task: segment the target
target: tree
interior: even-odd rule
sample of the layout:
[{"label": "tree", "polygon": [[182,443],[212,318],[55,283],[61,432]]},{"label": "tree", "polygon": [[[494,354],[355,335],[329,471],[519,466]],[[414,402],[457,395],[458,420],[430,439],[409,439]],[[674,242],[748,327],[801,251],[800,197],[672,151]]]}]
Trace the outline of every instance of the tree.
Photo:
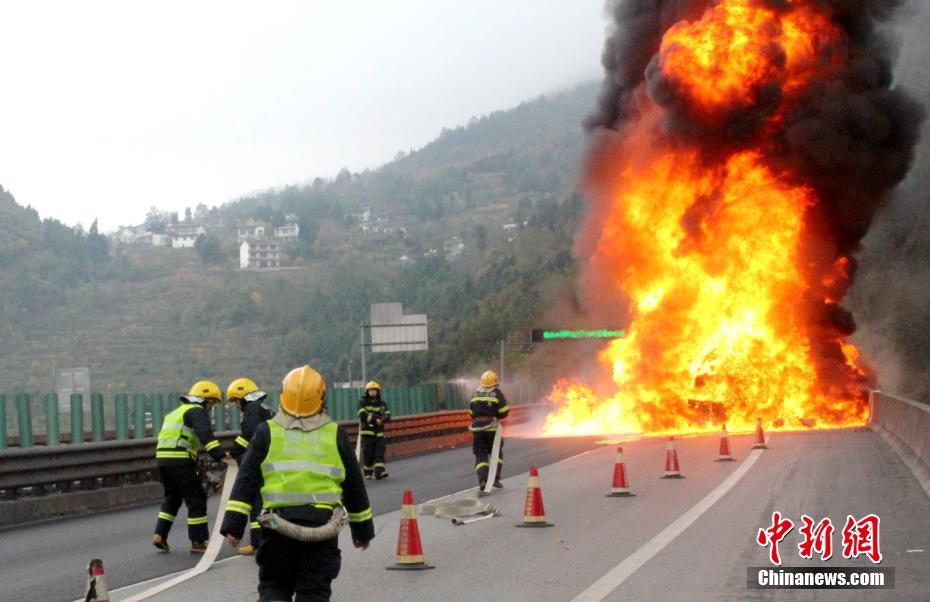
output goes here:
[{"label": "tree", "polygon": [[209,265],[221,264],[225,262],[227,257],[223,250],[221,241],[217,237],[200,235],[195,242],[195,249],[202,263]]},{"label": "tree", "polygon": [[98,220],[94,219],[87,236],[89,253],[94,262],[109,261],[109,244],[107,238],[99,233],[98,224]]},{"label": "tree", "polygon": [[187,222],[191,222],[193,218],[192,217],[192,211],[190,207],[186,207],[185,210],[185,216],[184,221]]}]

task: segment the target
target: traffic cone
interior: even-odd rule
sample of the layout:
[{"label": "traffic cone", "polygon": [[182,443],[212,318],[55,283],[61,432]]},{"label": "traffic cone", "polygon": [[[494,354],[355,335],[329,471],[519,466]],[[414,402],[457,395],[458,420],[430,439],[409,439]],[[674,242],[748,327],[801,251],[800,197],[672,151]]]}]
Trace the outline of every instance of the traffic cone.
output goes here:
[{"label": "traffic cone", "polygon": [[725,424],[721,433],[718,457],[715,461],[722,462],[734,461],[734,458],[730,454],[728,439],[728,435]]},{"label": "traffic cone", "polygon": [[523,522],[515,526],[520,527],[530,527],[537,528],[555,526],[546,521],[544,508],[539,481],[538,469],[531,465],[529,475],[529,480],[524,510]]},{"label": "traffic cone", "polygon": [[767,449],[765,434],[764,433],[761,419],[757,419],[756,432],[755,441],[753,445],[753,449]]},{"label": "traffic cone", "polygon": [[681,475],[676,446],[674,437],[669,437],[667,445],[667,450],[664,474],[662,478],[685,478]]},{"label": "traffic cone", "polygon": [[436,567],[425,563],[422,545],[420,538],[413,494],[408,490],[403,493],[402,514],[395,560],[395,564],[385,567],[389,570],[417,570],[432,569]]},{"label": "traffic cone", "polygon": [[611,491],[606,497],[631,497],[635,495],[631,493],[629,483],[627,479],[623,457],[623,448],[618,446],[613,476]]},{"label": "traffic cone", "polygon": [[109,595],[102,560],[98,559],[93,559],[88,566],[88,573],[84,600],[87,602],[109,602]]}]

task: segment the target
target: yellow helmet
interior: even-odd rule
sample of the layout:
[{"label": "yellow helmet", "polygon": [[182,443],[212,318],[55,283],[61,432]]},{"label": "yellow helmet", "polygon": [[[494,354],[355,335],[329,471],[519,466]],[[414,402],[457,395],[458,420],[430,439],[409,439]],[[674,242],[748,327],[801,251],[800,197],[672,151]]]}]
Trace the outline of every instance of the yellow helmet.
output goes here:
[{"label": "yellow helmet", "polygon": [[324,378],[315,370],[309,366],[304,366],[293,370],[284,378],[280,403],[281,409],[288,414],[297,417],[309,417],[322,411],[324,402],[326,386]]},{"label": "yellow helmet", "polygon": [[380,384],[376,381],[372,380],[366,385],[365,390],[367,391],[373,389],[380,391],[382,389],[381,388]]},{"label": "yellow helmet", "polygon": [[213,382],[204,380],[205,381],[199,381],[192,386],[187,395],[181,397],[181,399],[190,403],[217,402],[222,398],[222,394],[217,384]]},{"label": "yellow helmet", "polygon": [[493,387],[498,385],[499,381],[497,373],[491,370],[488,370],[481,375],[480,381],[480,385],[484,387]]},{"label": "yellow helmet", "polygon": [[242,399],[247,395],[255,392],[259,390],[259,388],[255,382],[247,378],[240,378],[235,380],[228,386],[226,395],[227,401],[230,401]]}]

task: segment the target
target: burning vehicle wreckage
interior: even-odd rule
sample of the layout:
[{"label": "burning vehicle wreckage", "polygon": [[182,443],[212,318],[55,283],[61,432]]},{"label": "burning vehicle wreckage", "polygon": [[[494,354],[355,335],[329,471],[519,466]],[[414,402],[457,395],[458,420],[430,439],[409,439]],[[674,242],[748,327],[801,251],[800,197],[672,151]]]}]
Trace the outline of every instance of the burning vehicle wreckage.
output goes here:
[{"label": "burning vehicle wreckage", "polygon": [[850,339],[856,328],[852,315],[841,304],[855,278],[857,250],[877,213],[909,170],[923,117],[922,108],[906,92],[892,86],[890,45],[880,28],[902,3],[895,0],[754,0],[682,1],[638,0],[612,4],[616,26],[603,52],[607,76],[597,113],[589,118],[590,144],[583,178],[590,211],[575,243],[582,268],[579,304],[587,315],[607,324],[626,318],[628,335],[612,341],[597,354],[602,375],[559,381],[549,397],[559,406],[546,423],[547,434],[640,432],[669,433],[717,430],[723,422],[733,430],[750,430],[759,418],[775,429],[863,425],[868,415],[867,389],[875,384],[874,373]]}]

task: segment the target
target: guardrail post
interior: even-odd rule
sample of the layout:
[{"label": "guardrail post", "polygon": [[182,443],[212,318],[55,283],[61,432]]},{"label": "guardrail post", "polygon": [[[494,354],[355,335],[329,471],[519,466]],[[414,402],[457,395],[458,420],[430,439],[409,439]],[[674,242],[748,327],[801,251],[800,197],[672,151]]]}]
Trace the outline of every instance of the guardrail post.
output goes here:
[{"label": "guardrail post", "polygon": [[224,404],[220,402],[216,404],[213,408],[213,413],[214,431],[217,432],[225,430],[225,419]]},{"label": "guardrail post", "polygon": [[230,430],[235,431],[239,431],[241,428],[241,416],[238,408],[234,404],[230,406]]},{"label": "guardrail post", "polygon": [[157,436],[157,431],[161,429],[165,413],[164,410],[164,401],[162,393],[157,393],[150,396],[150,400],[152,419],[153,436]]},{"label": "guardrail post", "polygon": [[91,393],[91,408],[92,436],[94,442],[102,442],[105,438],[105,424],[103,402],[103,396],[99,393]]},{"label": "guardrail post", "polygon": [[118,393],[114,397],[115,409],[115,423],[116,439],[122,441],[128,439],[129,432],[128,413],[128,398],[126,394]]},{"label": "guardrail post", "polygon": [[30,399],[29,394],[18,394],[15,398],[15,403],[17,416],[19,436],[19,444],[21,448],[29,448],[33,446],[33,438]]},{"label": "guardrail post", "polygon": [[166,414],[177,409],[181,405],[180,398],[182,394],[178,392],[171,392],[168,393]]},{"label": "guardrail post", "polygon": [[143,394],[133,394],[133,438],[138,439],[145,438],[146,434],[146,425],[145,414],[146,396]]},{"label": "guardrail post", "polygon": [[273,390],[269,392],[269,396],[268,401],[273,414],[278,412],[280,401],[280,390]]},{"label": "guardrail post", "polygon": [[70,398],[70,409],[71,441],[72,444],[84,442],[83,411],[84,402],[82,394],[72,394]]},{"label": "guardrail post", "polygon": [[7,424],[6,401],[6,396],[1,394],[0,395],[0,450],[7,448]]},{"label": "guardrail post", "polygon": [[60,444],[59,402],[57,394],[46,394],[43,399],[46,419],[46,446],[55,446]]}]

